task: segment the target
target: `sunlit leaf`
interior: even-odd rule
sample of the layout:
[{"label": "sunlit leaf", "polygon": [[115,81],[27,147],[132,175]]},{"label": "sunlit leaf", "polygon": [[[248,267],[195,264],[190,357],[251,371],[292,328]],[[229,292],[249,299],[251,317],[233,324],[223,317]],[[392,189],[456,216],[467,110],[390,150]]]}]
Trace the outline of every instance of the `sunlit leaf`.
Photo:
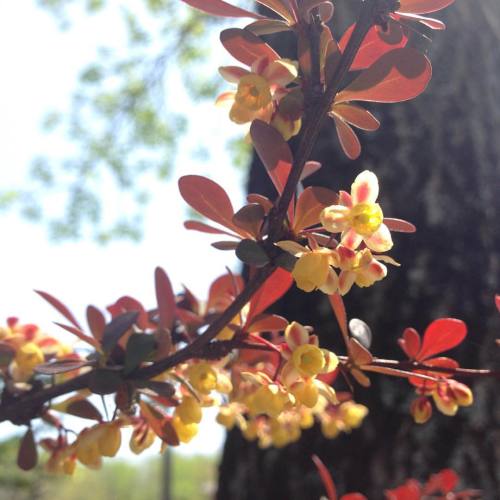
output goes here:
[{"label": "sunlit leaf", "polygon": [[237,235],[209,225],[199,221],[193,220],[189,220],[184,222],[184,227],[189,230],[194,230],[209,234],[223,234],[237,238]]},{"label": "sunlit leaf", "polygon": [[405,47],[393,50],[380,57],[375,63],[365,70],[341,92],[336,96],[335,103],[355,100],[389,103],[400,102],[414,98],[424,91],[432,75],[431,65],[426,56],[414,49]]},{"label": "sunlit leaf", "polygon": [[251,323],[253,318],[263,312],[286,293],[293,283],[293,279],[290,273],[284,269],[278,268],[271,275],[252,298],[251,300],[247,317],[247,323]]},{"label": "sunlit leaf", "polygon": [[290,9],[287,5],[289,3],[281,0],[255,0],[259,3],[267,7],[275,12],[280,15],[280,16],[291,24],[295,24],[295,19]]},{"label": "sunlit leaf", "polygon": [[402,338],[398,339],[398,343],[402,349],[410,359],[415,359],[420,349],[421,345],[421,341],[420,336],[416,330],[412,328],[406,328],[403,333]]},{"label": "sunlit leaf", "polygon": [[445,8],[455,2],[455,0],[400,0],[400,5],[397,10],[399,12],[419,14],[425,14],[435,12]]},{"label": "sunlit leaf", "polygon": [[[292,167],[293,157],[289,146],[280,133],[275,128],[260,120],[254,120],[251,126],[250,133],[255,149],[259,157],[263,163],[273,183],[279,194],[282,194]],[[291,209],[289,209],[289,216],[291,216]]]},{"label": "sunlit leaf", "polygon": [[106,322],[105,318],[101,311],[95,307],[89,304],[86,311],[87,321],[91,332],[94,338],[99,342],[103,339],[102,338]]},{"label": "sunlit leaf", "polygon": [[411,223],[407,221],[401,219],[389,218],[384,218],[384,223],[388,228],[389,230],[397,232],[412,233],[416,232],[416,227]]},{"label": "sunlit leaf", "polygon": [[229,198],[225,190],[217,183],[205,177],[194,175],[188,175],[180,178],[178,182],[181,195],[188,204],[197,211],[209,219],[239,233],[239,231],[232,221],[234,213],[233,207]]},{"label": "sunlit leaf", "polygon": [[452,318],[442,318],[434,321],[428,326],[424,333],[423,337],[422,346],[417,357],[419,361],[424,360],[436,354],[446,351],[455,347],[463,341],[467,333],[467,329],[465,323],[460,320]]},{"label": "sunlit leaf", "polygon": [[[424,361],[425,366],[429,366],[429,370],[415,370],[414,373],[437,378],[449,378],[453,376],[453,370],[459,367],[459,364],[453,359],[445,357],[436,357]],[[437,383],[420,378],[412,376],[408,378],[408,379],[411,384],[417,387],[423,387],[430,388],[434,387]],[[433,371],[432,367],[450,370],[449,372],[437,371]]]},{"label": "sunlit leaf", "polygon": [[207,304],[207,310],[214,309],[219,310],[228,306],[234,297],[243,290],[244,284],[243,280],[241,276],[235,275],[225,274],[216,279],[210,286]]},{"label": "sunlit leaf", "polygon": [[361,152],[361,145],[359,139],[356,134],[350,126],[342,119],[334,116],[334,118],[337,134],[339,138],[340,144],[344,152],[349,159],[354,160],[358,158]]},{"label": "sunlit leaf", "polygon": [[296,204],[293,230],[297,233],[301,230],[319,223],[319,215],[324,208],[335,204],[338,202],[338,194],[329,189],[321,187],[307,187],[299,196]]},{"label": "sunlit leaf", "polygon": [[319,473],[322,482],[326,492],[328,500],[337,500],[337,495],[335,486],[331,475],[328,469],[317,455],[312,455],[312,459]]},{"label": "sunlit leaf", "polygon": [[[351,71],[364,69],[369,67],[383,55],[392,50],[398,48],[405,47],[408,41],[408,38],[402,26],[393,20],[389,20],[387,24],[387,31],[385,31],[379,26],[374,26],[369,30],[362,43],[350,68]],[[354,30],[355,24],[352,24],[346,31],[339,42],[340,49],[343,53],[347,45]]]},{"label": "sunlit leaf", "polygon": [[155,269],[155,290],[158,307],[159,321],[159,327],[166,329],[171,330],[173,326],[175,318],[176,301],[172,286],[167,274],[160,266]]},{"label": "sunlit leaf", "polygon": [[222,31],[220,35],[221,42],[228,52],[235,58],[247,66],[251,66],[255,61],[261,57],[267,57],[271,62],[279,59],[279,55],[268,45],[250,31],[237,28],[231,28]]},{"label": "sunlit leaf", "polygon": [[256,35],[259,36],[271,34],[290,30],[290,26],[286,22],[278,20],[270,19],[262,19],[254,22],[244,28],[250,31]]},{"label": "sunlit leaf", "polygon": [[349,124],[366,131],[374,131],[378,129],[380,125],[380,123],[372,113],[360,106],[350,103],[340,103],[335,105],[334,106],[331,112],[341,118]]},{"label": "sunlit leaf", "polygon": [[82,328],[77,321],[73,315],[65,305],[57,299],[48,293],[43,291],[35,290],[35,292],[48,302],[69,321],[74,326],[78,329],[82,331]]},{"label": "sunlit leaf", "polygon": [[254,317],[250,324],[246,327],[246,331],[250,333],[255,333],[267,331],[281,331],[285,329],[288,325],[288,321],[284,318],[280,316],[272,314],[261,314]]}]

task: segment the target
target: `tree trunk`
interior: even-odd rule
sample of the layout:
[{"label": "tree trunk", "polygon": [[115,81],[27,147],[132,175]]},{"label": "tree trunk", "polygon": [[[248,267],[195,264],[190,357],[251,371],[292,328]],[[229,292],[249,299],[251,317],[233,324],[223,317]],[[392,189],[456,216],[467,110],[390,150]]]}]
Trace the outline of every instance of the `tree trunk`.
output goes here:
[{"label": "tree trunk", "polygon": [[[353,289],[345,298],[349,317],[359,317],[370,325],[374,334],[372,351],[375,355],[404,357],[395,342],[405,327],[412,326],[421,332],[437,317],[457,317],[468,323],[469,335],[456,356],[464,367],[497,367],[500,353],[493,342],[500,332],[500,320],[492,297],[500,291],[500,178],[499,173],[500,155],[500,4],[499,0],[458,1],[441,15],[447,25],[447,32],[436,34],[431,53],[435,74],[427,91],[413,102],[390,105],[377,105],[372,108],[382,123],[379,133],[361,134],[363,153],[356,162],[347,161],[339,149],[333,123],[326,123],[312,158],[321,161],[324,167],[308,181],[312,184],[347,190],[358,172],[368,168],[378,175],[381,187],[380,201],[386,215],[414,221],[418,230],[415,235],[396,235],[392,255],[403,267],[390,269],[388,278],[368,289]],[[435,411],[431,421],[423,426],[414,425],[407,409],[413,396],[410,386],[402,380],[373,377],[371,389],[356,388],[355,400],[370,407],[370,414],[361,428],[334,440],[325,440],[317,428],[305,432],[301,440],[280,450],[262,450],[244,440],[237,430],[229,433],[220,468],[218,500],[317,499],[325,492],[310,458],[314,452],[330,467],[339,492],[361,491],[371,499],[382,498],[384,488],[396,486],[409,476],[421,480],[447,466],[456,469],[464,486],[484,489],[484,498],[496,498],[500,488],[500,402],[494,381],[474,382],[475,405],[450,418]],[[343,353],[338,328],[322,293],[304,294],[294,289],[275,310],[289,319],[312,325],[320,335],[321,344]],[[264,192],[269,184],[262,166],[255,157],[249,179],[249,192]],[[336,5],[336,13],[343,10],[343,5]]]}]

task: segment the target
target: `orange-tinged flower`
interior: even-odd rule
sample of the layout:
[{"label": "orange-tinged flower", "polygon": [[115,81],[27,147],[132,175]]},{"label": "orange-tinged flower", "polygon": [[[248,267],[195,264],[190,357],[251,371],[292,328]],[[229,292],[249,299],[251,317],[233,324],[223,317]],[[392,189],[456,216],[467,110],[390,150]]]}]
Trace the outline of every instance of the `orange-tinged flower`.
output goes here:
[{"label": "orange-tinged flower", "polygon": [[427,422],[431,418],[432,414],[432,405],[427,397],[420,397],[413,401],[410,407],[410,412],[416,424],[423,424]]},{"label": "orange-tinged flower", "polygon": [[133,453],[138,455],[148,448],[154,443],[156,436],[154,432],[148,424],[144,423],[140,425],[135,427],[132,433],[129,444],[130,449]]},{"label": "orange-tinged flower", "polygon": [[[341,270],[339,277],[339,291],[341,295],[346,295],[354,284],[362,288],[372,286],[376,281],[380,281],[387,276],[387,267],[376,259],[367,247],[360,251],[354,251],[341,245],[337,248],[338,256],[338,264]],[[389,263],[398,264],[390,258]]]},{"label": "orange-tinged flower", "polygon": [[313,377],[322,371],[325,365],[325,358],[321,349],[316,346],[308,344],[303,344],[293,351],[292,358],[292,362],[294,366],[301,375],[308,377]]},{"label": "orange-tinged flower", "polygon": [[248,123],[256,119],[262,120],[269,124],[275,109],[275,102],[279,101],[281,97],[287,93],[285,87],[298,77],[297,63],[287,59],[279,59],[271,62],[267,57],[260,57],[252,65],[250,70],[233,66],[221,67],[219,71],[225,80],[238,85],[236,92],[226,92],[220,95],[217,100],[218,105],[225,104],[230,105],[230,119],[236,123],[241,124]]},{"label": "orange-tinged flower", "polygon": [[379,190],[378,180],[375,174],[366,169],[356,177],[351,189],[351,195],[341,190],[339,198],[339,204],[327,207],[321,212],[320,221],[326,230],[333,233],[342,232],[341,243],[344,247],[354,250],[364,241],[367,247],[376,252],[385,252],[391,249],[393,244],[389,229],[383,222],[383,213],[379,204],[375,202],[378,196]]}]

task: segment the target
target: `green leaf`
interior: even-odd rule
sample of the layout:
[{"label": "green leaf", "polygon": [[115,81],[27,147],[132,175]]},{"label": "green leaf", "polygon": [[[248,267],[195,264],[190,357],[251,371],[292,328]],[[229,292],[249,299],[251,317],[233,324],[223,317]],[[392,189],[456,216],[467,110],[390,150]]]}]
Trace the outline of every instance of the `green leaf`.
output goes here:
[{"label": "green leaf", "polygon": [[258,267],[262,267],[269,262],[269,257],[261,246],[256,242],[252,240],[247,239],[241,241],[236,249],[236,256],[244,263]]},{"label": "green leaf", "polygon": [[108,324],[106,326],[103,333],[102,344],[103,349],[106,354],[110,354],[116,346],[119,341],[122,337],[132,326],[138,320],[139,313],[135,311],[131,311],[120,315],[116,317]]},{"label": "green leaf", "polygon": [[92,372],[89,381],[89,388],[94,394],[103,395],[111,394],[116,392],[123,382],[119,372],[119,371],[102,368],[104,369],[98,369]]},{"label": "green leaf", "polygon": [[128,340],[126,347],[125,358],[124,373],[127,374],[133,371],[144,361],[148,360],[157,347],[155,338],[151,335],[140,333],[132,334]]}]

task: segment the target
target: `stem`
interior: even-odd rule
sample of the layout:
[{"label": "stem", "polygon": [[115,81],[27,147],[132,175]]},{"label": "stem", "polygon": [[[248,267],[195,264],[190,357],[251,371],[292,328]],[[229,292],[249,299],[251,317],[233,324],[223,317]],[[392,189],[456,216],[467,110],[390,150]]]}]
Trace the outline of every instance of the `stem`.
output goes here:
[{"label": "stem", "polygon": [[292,168],[283,192],[274,211],[270,216],[269,237],[272,242],[279,241],[282,231],[283,222],[289,205],[300,179],[305,164],[309,159],[325,118],[337,93],[339,92],[342,82],[352,63],[364,38],[372,26],[377,4],[377,0],[365,0],[360,15],[348,44],[330,81],[320,101],[306,114],[300,143],[296,153]]}]

